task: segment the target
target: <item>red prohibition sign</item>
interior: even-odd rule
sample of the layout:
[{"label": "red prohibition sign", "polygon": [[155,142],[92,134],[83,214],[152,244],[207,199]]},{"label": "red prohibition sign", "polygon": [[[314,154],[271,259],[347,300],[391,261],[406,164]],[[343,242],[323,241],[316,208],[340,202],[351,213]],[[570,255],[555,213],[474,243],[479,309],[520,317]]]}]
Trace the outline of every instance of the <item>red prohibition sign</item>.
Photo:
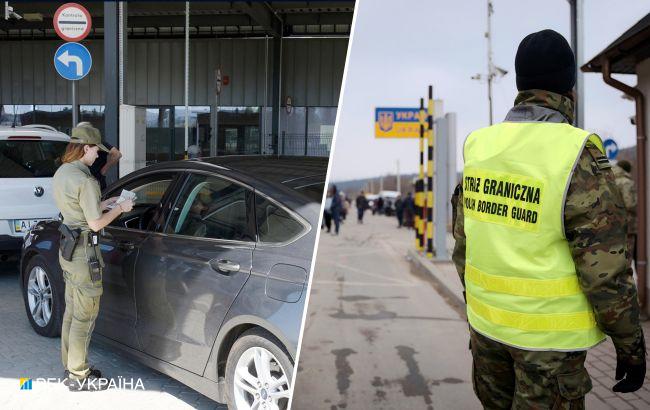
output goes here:
[{"label": "red prohibition sign", "polygon": [[[55,31],[59,37],[66,41],[77,42],[82,40],[90,33],[92,26],[92,21],[91,16],[87,9],[81,5],[76,3],[66,3],[59,7],[55,13],[53,19],[53,23]],[[79,16],[71,16],[61,15],[65,10],[76,9],[85,15],[85,22],[83,18],[79,19]],[[83,31],[79,30],[85,25]]]}]

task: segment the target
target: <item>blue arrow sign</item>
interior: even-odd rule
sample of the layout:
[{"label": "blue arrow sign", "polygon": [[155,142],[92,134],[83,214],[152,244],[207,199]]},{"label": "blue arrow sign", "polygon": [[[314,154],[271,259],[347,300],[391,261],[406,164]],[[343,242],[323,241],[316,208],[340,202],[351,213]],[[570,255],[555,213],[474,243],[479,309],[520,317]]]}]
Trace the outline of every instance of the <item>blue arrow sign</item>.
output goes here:
[{"label": "blue arrow sign", "polygon": [[86,47],[78,43],[73,42],[69,42],[60,46],[55,53],[54,58],[54,64],[57,71],[62,77],[68,80],[79,80],[85,77],[89,72],[92,66],[92,58],[90,53]]},{"label": "blue arrow sign", "polygon": [[603,142],[603,146],[605,150],[607,157],[610,161],[615,159],[617,155],[619,150],[617,145],[615,141],[612,139],[607,139]]}]

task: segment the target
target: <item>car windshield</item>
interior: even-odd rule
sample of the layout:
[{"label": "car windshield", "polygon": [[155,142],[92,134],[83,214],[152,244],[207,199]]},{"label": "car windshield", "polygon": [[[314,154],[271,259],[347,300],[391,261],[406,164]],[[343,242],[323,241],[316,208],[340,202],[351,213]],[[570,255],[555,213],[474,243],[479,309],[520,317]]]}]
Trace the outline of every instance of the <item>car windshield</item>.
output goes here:
[{"label": "car windshield", "polygon": [[12,139],[10,140],[0,140],[0,178],[25,178],[52,177],[61,163],[61,158],[66,148],[67,142],[62,141],[32,140]]}]

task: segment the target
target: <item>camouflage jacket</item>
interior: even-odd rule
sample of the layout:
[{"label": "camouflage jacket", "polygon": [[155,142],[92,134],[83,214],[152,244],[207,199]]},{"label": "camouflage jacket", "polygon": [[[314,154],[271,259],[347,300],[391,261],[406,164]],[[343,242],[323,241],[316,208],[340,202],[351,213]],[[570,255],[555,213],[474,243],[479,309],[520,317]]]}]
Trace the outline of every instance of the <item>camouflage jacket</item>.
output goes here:
[{"label": "camouflage jacket", "polygon": [[622,196],[625,207],[627,211],[627,234],[635,234],[637,231],[636,222],[637,224],[636,217],[637,193],[635,184],[629,173],[619,166],[617,165],[612,168],[615,178],[616,184]]},{"label": "camouflage jacket", "polygon": [[[616,186],[611,166],[604,155],[591,143],[587,143],[581,154],[570,183],[565,204],[565,234],[574,260],[581,287],[593,308],[598,325],[604,333],[611,337],[618,352],[633,364],[641,362],[645,353],[644,337],[639,321],[639,308],[636,286],[632,274],[630,253],[626,251],[626,215],[624,203]],[[506,121],[541,121],[573,123],[573,101],[565,96],[540,90],[521,91],[516,97],[515,104],[506,117]],[[455,245],[452,257],[464,286],[465,256],[466,242],[465,237],[462,192],[459,186],[451,203],[455,204],[454,231]]]}]

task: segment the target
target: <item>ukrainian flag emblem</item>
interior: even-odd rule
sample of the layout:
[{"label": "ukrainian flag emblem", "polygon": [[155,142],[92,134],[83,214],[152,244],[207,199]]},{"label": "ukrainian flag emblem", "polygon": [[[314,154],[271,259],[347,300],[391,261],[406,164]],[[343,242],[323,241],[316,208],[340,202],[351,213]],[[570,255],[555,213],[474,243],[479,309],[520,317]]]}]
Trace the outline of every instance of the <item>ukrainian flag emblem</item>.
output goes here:
[{"label": "ukrainian flag emblem", "polygon": [[32,390],[32,379],[30,378],[20,378],[20,390]]}]

